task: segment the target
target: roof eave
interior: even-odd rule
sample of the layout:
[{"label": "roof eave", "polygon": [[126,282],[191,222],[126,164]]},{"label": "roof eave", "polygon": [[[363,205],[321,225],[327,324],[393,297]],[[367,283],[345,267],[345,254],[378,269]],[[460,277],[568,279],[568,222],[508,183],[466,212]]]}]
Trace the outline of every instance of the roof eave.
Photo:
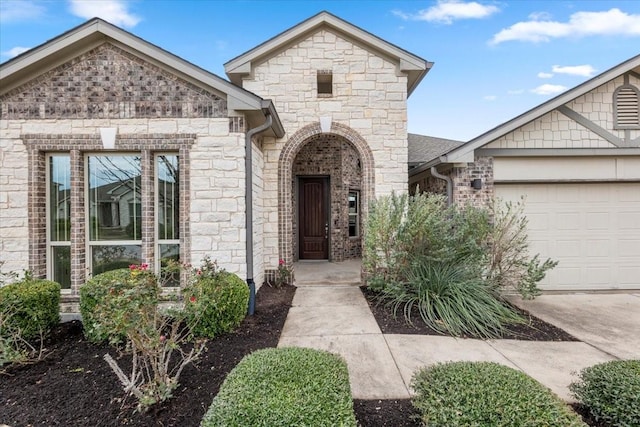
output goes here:
[{"label": "roof eave", "polygon": [[226,95],[249,108],[262,110],[262,98],[161,48],[111,24],[99,18],[93,18],[87,22],[14,58],[0,66],[0,86],[3,92],[7,92],[17,85],[21,84],[18,77],[27,70],[37,69],[40,64],[44,65],[48,58],[65,53],[75,51],[74,47],[89,43],[96,43],[107,38],[115,41],[149,58],[154,61],[172,69],[176,72]]},{"label": "roof eave", "polygon": [[511,132],[573,100],[582,95],[589,92],[622,74],[640,66],[640,54],[622,63],[565,92],[538,106],[492,129],[469,141],[461,147],[455,148],[447,153],[443,157],[443,162],[448,163],[456,163],[468,158],[477,149]]},{"label": "roof eave", "polygon": [[339,32],[347,35],[397,61],[399,71],[406,72],[409,77],[408,82],[408,93],[411,93],[424,77],[433,64],[352,24],[328,12],[323,11],[273,37],[252,49],[232,59],[224,64],[226,74],[232,82],[239,84],[243,76],[250,74],[254,63],[272,54],[284,46],[324,25],[331,27]]}]

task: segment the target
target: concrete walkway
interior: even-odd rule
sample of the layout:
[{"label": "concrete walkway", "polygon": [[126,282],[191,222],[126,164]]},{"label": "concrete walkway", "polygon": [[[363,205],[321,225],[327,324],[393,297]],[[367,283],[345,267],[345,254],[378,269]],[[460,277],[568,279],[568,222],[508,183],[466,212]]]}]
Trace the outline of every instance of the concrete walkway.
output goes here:
[{"label": "concrete walkway", "polygon": [[[381,333],[364,297],[358,287],[343,285],[303,286],[299,284],[280,338],[279,346],[300,346],[330,351],[342,355],[348,364],[353,398],[361,399],[392,399],[407,398],[411,396],[410,380],[416,369],[438,362],[453,361],[493,361],[521,370],[548,387],[562,398],[571,402],[568,385],[577,378],[574,374],[585,367],[617,358],[640,357],[640,347],[620,345],[614,352],[608,340],[600,347],[595,338],[584,342],[536,342],[512,340],[490,340],[460,339],[438,336],[406,335],[389,335]],[[623,324],[630,336],[640,330],[640,320],[628,315],[632,321]],[[534,313],[545,304],[526,306]],[[581,304],[570,299],[558,305],[575,304],[579,308]],[[632,302],[640,301],[640,296],[628,295]],[[634,304],[625,306],[637,315]],[[577,338],[582,339],[580,334],[568,329]],[[598,295],[599,301],[607,300],[606,296]],[[539,316],[553,324],[554,319]],[[547,298],[540,298],[544,304]]]}]

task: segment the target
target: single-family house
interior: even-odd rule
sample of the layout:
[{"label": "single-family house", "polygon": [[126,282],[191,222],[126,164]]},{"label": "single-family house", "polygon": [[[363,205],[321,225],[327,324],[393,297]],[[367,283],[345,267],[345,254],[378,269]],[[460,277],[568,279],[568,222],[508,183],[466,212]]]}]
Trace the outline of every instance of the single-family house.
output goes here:
[{"label": "single-family house", "polygon": [[219,77],[101,19],[93,19],[0,65],[0,256],[6,270],[26,270],[62,283],[64,305],[77,302],[79,288],[91,275],[132,263],[147,263],[156,271],[168,258],[196,264],[206,255],[257,286],[274,276],[280,261],[317,260],[341,261],[361,257],[363,219],[373,198],[414,187],[449,194],[452,202],[487,203],[491,195],[513,200],[526,193],[534,250],[561,262],[545,284],[550,289],[583,289],[640,288],[640,125],[638,121],[640,57],[633,58],[596,78],[467,143],[407,133],[407,99],[433,64],[329,13],[323,11],[224,64],[227,78]]},{"label": "single-family house", "polygon": [[362,220],[373,197],[407,190],[407,98],[433,64],[324,11],[224,64],[228,81],[100,19],[91,20],[0,65],[0,178],[1,252],[5,270],[31,269],[36,277],[47,277],[63,284],[63,301],[76,302],[80,286],[93,274],[133,263],[147,263],[156,271],[168,257],[196,264],[205,256],[259,285],[275,273],[280,260],[342,260],[361,257]]}]

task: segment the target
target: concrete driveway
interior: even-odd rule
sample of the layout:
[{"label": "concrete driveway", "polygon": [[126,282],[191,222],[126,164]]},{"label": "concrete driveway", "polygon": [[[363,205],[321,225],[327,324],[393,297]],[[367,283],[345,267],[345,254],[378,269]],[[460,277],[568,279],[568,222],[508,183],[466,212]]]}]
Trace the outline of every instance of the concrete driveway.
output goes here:
[{"label": "concrete driveway", "polygon": [[542,295],[531,301],[525,301],[515,297],[512,302],[545,321],[560,327],[580,340],[610,355],[620,359],[640,359],[640,291],[635,293],[603,294],[556,294]]}]

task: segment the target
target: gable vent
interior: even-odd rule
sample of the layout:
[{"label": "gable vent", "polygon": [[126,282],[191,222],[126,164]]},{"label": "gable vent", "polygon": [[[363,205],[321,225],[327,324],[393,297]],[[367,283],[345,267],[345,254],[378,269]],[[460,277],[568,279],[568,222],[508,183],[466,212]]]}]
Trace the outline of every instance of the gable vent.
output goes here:
[{"label": "gable vent", "polygon": [[624,85],[617,88],[614,93],[614,121],[616,129],[640,129],[640,92],[634,85]]}]

